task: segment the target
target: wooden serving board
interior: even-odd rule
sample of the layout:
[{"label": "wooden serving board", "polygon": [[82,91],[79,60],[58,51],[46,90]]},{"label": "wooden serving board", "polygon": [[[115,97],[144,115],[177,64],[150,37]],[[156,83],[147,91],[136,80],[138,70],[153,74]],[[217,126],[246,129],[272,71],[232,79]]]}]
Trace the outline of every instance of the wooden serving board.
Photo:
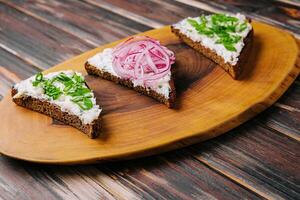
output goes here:
[{"label": "wooden serving board", "polygon": [[[298,47],[294,38],[289,34],[281,30],[262,23],[253,22],[254,32],[254,44],[240,81],[235,81],[219,67],[214,63],[182,43],[171,33],[170,26],[140,34],[156,38],[166,45],[176,53],[176,85],[178,93],[176,109],[170,109],[150,98],[108,81],[91,76],[85,76],[89,85],[94,91],[98,102],[103,108],[103,133],[98,139],[92,140],[74,128],[59,123],[46,116],[15,105],[12,101],[10,95],[6,96],[0,104],[2,115],[0,135],[0,152],[5,155],[24,160],[42,163],[68,164],[87,163],[112,160],[126,159],[154,154],[178,148],[215,137],[241,124],[273,104],[287,89],[299,73],[299,66]],[[71,69],[80,71],[86,74],[83,66],[88,58],[108,47],[116,45],[119,41],[92,50],[47,70],[46,73],[61,70]]]}]

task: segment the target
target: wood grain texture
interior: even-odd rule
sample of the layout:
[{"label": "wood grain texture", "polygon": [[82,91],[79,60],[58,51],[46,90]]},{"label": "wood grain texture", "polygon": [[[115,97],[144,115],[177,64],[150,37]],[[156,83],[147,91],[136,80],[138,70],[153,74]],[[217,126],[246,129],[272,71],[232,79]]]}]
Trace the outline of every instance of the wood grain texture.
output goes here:
[{"label": "wood grain texture", "polygon": [[[260,198],[260,196],[239,187],[232,182],[228,182],[219,174],[212,175],[213,171],[192,157],[188,152],[180,151],[173,151],[168,154],[161,156],[156,156],[136,160],[135,166],[132,166],[132,161],[122,162],[121,166],[114,163],[108,165],[103,168],[99,167],[106,172],[112,173],[118,180],[127,181],[142,190],[147,191],[156,199],[221,199],[219,198],[228,199],[237,199],[241,196],[252,199]],[[222,181],[223,185],[219,185]]]},{"label": "wood grain texture", "polygon": [[[139,0],[131,0],[127,1],[117,0],[113,1],[105,0],[88,0],[87,2],[100,7],[106,4],[110,6],[110,8],[118,8],[123,10],[121,11],[128,13],[138,15],[141,19],[140,23],[148,24],[147,21],[141,21],[144,20],[151,20],[152,23],[149,23],[149,25],[153,24],[158,26],[167,25],[174,23],[180,20],[189,16],[198,16],[202,14],[208,14],[208,12],[185,4],[177,3],[176,1],[172,1],[164,0],[166,1],[152,0],[147,1]],[[152,26],[154,29],[158,27]]]},{"label": "wood grain texture", "polygon": [[299,110],[293,110],[295,108],[291,107],[293,109],[289,110],[285,108],[284,109],[277,107],[272,107],[259,118],[258,120],[266,126],[270,128],[286,135],[294,139],[299,142],[300,140],[300,114]]},{"label": "wood grain texture", "polygon": [[18,57],[17,57],[12,53],[7,51],[2,48],[0,48],[0,58],[1,56],[0,63],[0,95],[3,96],[10,90],[12,85],[21,80],[27,78],[41,70]]},{"label": "wood grain texture", "polygon": [[282,104],[290,106],[294,108],[300,108],[300,92],[299,94],[300,88],[300,82],[296,80],[293,85],[294,86],[288,89],[290,90],[287,90],[286,94],[280,98],[279,102]]},{"label": "wood grain texture", "polygon": [[[36,166],[26,163],[22,163],[2,157],[0,157],[0,172],[1,176],[0,181],[0,191],[6,191],[0,193],[0,198],[5,199],[77,199],[115,199],[113,196],[98,184],[85,175],[81,174],[75,169],[56,167],[42,167]],[[14,173],[10,173],[13,168]]]},{"label": "wood grain texture", "polygon": [[[201,145],[192,146],[194,152],[193,156],[229,177],[246,186],[255,192],[268,199],[297,199],[300,194],[300,189],[298,184],[300,177],[298,173],[299,159],[299,150],[300,146],[296,140],[290,139],[284,135],[277,132],[277,134],[263,126],[255,126],[255,124],[260,122],[249,122],[236,129],[230,134],[222,136],[214,140],[206,142]],[[294,162],[289,161],[294,160]]]},{"label": "wood grain texture", "polygon": [[27,60],[29,60],[36,66],[45,69],[66,59],[79,54],[84,51],[91,49],[92,46],[85,43],[79,38],[58,29],[30,16],[26,15],[22,12],[0,2],[0,24],[1,22],[0,37],[1,45],[14,52]]},{"label": "wood grain texture", "polygon": [[[22,193],[25,199],[36,199],[40,198],[47,199],[202,199],[219,199],[221,196],[224,199],[238,199],[242,196],[251,199],[260,199],[260,196],[238,185],[207,167],[186,153],[180,151],[176,151],[168,155],[152,157],[118,163],[112,163],[104,165],[93,165],[68,167],[64,166],[55,166],[35,165],[6,158],[1,157],[0,173],[2,180],[2,184],[0,184],[0,189],[9,191],[1,194],[0,197],[11,199],[20,199]],[[15,188],[8,187],[16,180]],[[11,168],[15,169],[15,173],[10,173]],[[31,192],[35,187],[38,192]],[[30,184],[25,185],[28,181]],[[42,190],[45,193],[41,194]]]},{"label": "wood grain texture", "polygon": [[[202,198],[206,197],[217,198],[214,194],[217,187],[221,186],[227,188],[219,192],[233,194],[232,196],[224,195],[229,199],[241,199],[245,195],[251,199],[256,198],[244,192],[240,187],[269,198],[276,195],[277,199],[287,198],[300,199],[299,190],[291,185],[297,185],[299,178],[290,179],[291,175],[286,168],[295,161],[295,157],[288,155],[296,155],[295,149],[289,149],[284,159],[277,159],[277,164],[280,168],[272,167],[267,174],[256,169],[250,170],[254,163],[271,163],[275,158],[267,155],[269,151],[269,145],[260,144],[259,151],[255,151],[255,148],[248,148],[249,152],[231,164],[227,158],[238,149],[242,148],[249,138],[240,139],[242,135],[247,135],[248,130],[259,137],[262,133],[268,140],[278,138],[276,144],[282,147],[286,144],[290,144],[289,140],[296,137],[300,130],[298,87],[300,82],[298,78],[283,97],[271,108],[248,123],[247,127],[227,133],[224,137],[239,135],[239,137],[231,137],[221,149],[215,144],[207,145],[211,148],[200,148],[215,139],[192,146],[192,150],[188,148],[176,151],[176,157],[172,156],[174,151],[160,156],[159,160],[165,160],[165,165],[155,165],[159,162],[155,156],[148,158],[102,165],[75,167],[67,167],[35,165],[0,157],[0,199],[86,199],[85,197],[92,199],[167,199],[174,196],[174,190],[166,185],[175,185],[179,192],[185,194],[186,185],[190,185],[190,178],[185,177],[189,174],[193,174],[194,169],[190,167],[191,156],[200,154],[209,155],[205,158],[209,161],[211,155],[213,162],[198,161],[204,164],[196,167],[206,172],[194,177],[192,182],[199,186],[190,190],[189,199]],[[134,10],[129,10],[133,5],[132,1],[123,1],[124,4],[131,3],[130,7],[126,9],[121,5],[116,5],[116,1],[108,1],[115,10],[105,9],[87,2],[68,1],[65,5],[59,1],[54,1],[57,5],[50,1],[15,1],[8,11],[20,9],[16,14],[29,21],[21,20],[17,23],[7,23],[11,30],[23,23],[32,29],[22,29],[22,34],[26,37],[30,37],[31,31],[36,32],[39,25],[46,29],[53,29],[64,38],[69,35],[78,36],[72,42],[82,41],[88,45],[93,44],[83,38],[90,37],[100,44],[111,41],[120,36],[114,33],[131,33],[122,27],[122,23],[129,25],[132,32],[144,31],[143,27],[160,26],[164,23],[172,23],[189,14],[189,10],[194,14],[210,11],[217,11],[220,7],[228,11],[236,11],[230,4],[242,10],[249,9],[246,14],[251,17],[279,26],[294,30],[289,22],[289,18],[282,24],[266,16],[262,18],[251,8],[260,6],[264,1],[254,2],[248,1],[249,7],[244,0],[243,5],[237,0],[223,4],[206,4],[211,1],[206,1],[200,6],[193,6],[193,0],[185,1],[149,1],[142,3]],[[41,54],[45,54],[45,50],[41,44],[33,54],[25,51],[31,51],[27,40],[22,40],[18,38],[20,34],[3,33],[0,37],[0,47],[4,52],[0,51],[0,64],[3,68],[0,79],[1,93],[5,93],[13,82],[19,80],[11,77],[27,78],[30,74],[30,65],[46,68],[73,56],[57,59],[48,64]],[[77,17],[81,22],[94,24],[101,20],[110,22],[105,30],[98,30],[97,26],[85,30],[85,24],[78,23],[69,14],[72,9],[76,10]],[[181,171],[176,171],[177,178],[172,179],[163,175],[171,170],[169,162],[183,166]],[[278,178],[283,179],[288,176],[289,184],[282,186],[274,183]],[[215,177],[218,173],[223,181],[217,182],[212,186],[210,177]],[[47,40],[42,40],[46,49],[50,47],[48,42],[52,40],[51,34],[46,34]],[[154,12],[162,8],[164,15],[157,13],[149,16],[150,7],[155,7]],[[294,7],[286,11],[291,15],[297,15],[298,9]],[[179,155],[184,155],[187,164],[183,165]],[[143,173],[143,169],[147,170],[147,176],[137,175]],[[280,0],[280,2],[288,2],[292,5],[295,1]],[[228,167],[218,168],[228,161]],[[57,8],[62,14],[52,12]],[[214,159],[219,153],[224,155],[224,159],[220,156]],[[5,22],[1,21],[0,30]],[[274,18],[282,12],[276,12]],[[237,188],[233,193],[231,187]],[[13,1],[2,1],[7,4]],[[31,40],[34,46],[37,41]],[[106,34],[108,30],[113,36]],[[227,151],[222,154],[224,147]],[[18,41],[17,45],[11,41]],[[278,135],[287,137],[273,137]],[[290,192],[293,196],[285,194]],[[219,142],[223,141],[223,135]],[[195,152],[194,148],[200,150]],[[98,37],[93,37],[95,33]],[[269,134],[264,134],[267,130]]]},{"label": "wood grain texture", "polygon": [[[0,66],[5,67],[5,69],[9,71],[14,74],[16,74],[14,75],[20,78],[18,79],[23,79],[27,78],[40,71],[40,69],[15,56],[15,55],[1,48],[0,49],[0,55],[1,57],[0,62]],[[4,74],[5,76],[5,73],[1,73]]]},{"label": "wood grain texture", "polygon": [[[54,1],[46,2],[37,0],[31,3],[24,1],[15,0],[10,3],[14,8],[22,10],[25,12],[29,12],[31,15],[42,19],[46,22],[77,36],[93,46],[97,46],[131,35],[135,34],[139,32],[149,30],[149,27],[133,21],[128,20],[124,17],[101,8],[92,5],[77,1]],[[85,13],[79,16],[78,13]]]},{"label": "wood grain texture", "polygon": [[[94,91],[105,112],[103,116],[104,130],[103,136],[96,140],[90,140],[77,133],[78,131],[66,126],[51,125],[51,120],[47,117],[16,106],[12,103],[10,97],[5,98],[1,103],[1,109],[13,118],[7,117],[3,122],[3,130],[1,134],[0,148],[2,153],[13,157],[37,162],[56,163],[74,163],[130,158],[138,156],[153,154],[217,136],[240,124],[272,104],[287,88],[296,77],[299,71],[295,64],[298,54],[298,48],[293,38],[288,34],[266,25],[254,22],[253,26],[256,33],[252,50],[249,56],[249,61],[244,70],[243,81],[234,81],[218,68],[212,68],[209,60],[183,45],[170,31],[170,27],[143,33],[159,40],[173,50],[177,56],[175,79],[177,80],[179,97],[177,110],[163,109],[161,105],[149,99],[123,87],[114,85],[114,83],[88,76],[87,81],[89,85]],[[65,69],[75,69],[83,72],[83,65],[90,56],[106,47],[117,44],[113,43],[88,52],[55,67],[47,72]],[[22,127],[22,131],[16,126],[11,126],[9,122],[15,119]],[[158,112],[160,116],[159,121],[154,122],[153,118]],[[273,61],[273,56],[280,56],[285,59]],[[181,119],[176,125],[172,125],[172,120]],[[134,99],[135,104],[128,104],[128,99]],[[66,146],[67,141],[72,141],[72,145]],[[284,44],[289,46],[281,50]],[[270,55],[269,48],[274,49]],[[271,37],[277,40],[267,40]],[[76,157],[73,153],[76,148]],[[9,144],[14,140],[14,145]],[[28,128],[24,127],[25,123]]]}]

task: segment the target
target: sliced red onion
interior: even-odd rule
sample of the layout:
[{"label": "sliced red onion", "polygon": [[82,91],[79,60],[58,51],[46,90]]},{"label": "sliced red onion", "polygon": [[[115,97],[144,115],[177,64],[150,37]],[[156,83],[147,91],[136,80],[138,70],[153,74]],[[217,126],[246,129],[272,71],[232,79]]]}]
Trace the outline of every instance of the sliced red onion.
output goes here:
[{"label": "sliced red onion", "polygon": [[133,80],[137,83],[143,85],[147,87],[152,83],[159,79],[163,78],[165,76],[170,72],[171,66],[175,61],[174,53],[165,47],[160,45],[159,41],[153,39],[148,37],[142,36],[136,36],[128,39],[124,42],[116,46],[113,51],[113,69],[121,78]]}]

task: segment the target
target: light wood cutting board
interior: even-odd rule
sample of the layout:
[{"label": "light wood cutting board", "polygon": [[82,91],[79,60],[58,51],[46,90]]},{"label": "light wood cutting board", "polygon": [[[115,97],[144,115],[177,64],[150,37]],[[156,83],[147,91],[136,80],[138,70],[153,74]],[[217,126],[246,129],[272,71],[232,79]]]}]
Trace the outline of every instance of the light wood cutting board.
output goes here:
[{"label": "light wood cutting board", "polygon": [[[171,32],[169,26],[139,34],[149,36],[157,39],[176,53],[176,85],[178,93],[176,109],[170,109],[150,98],[108,81],[91,76],[86,76],[88,84],[94,91],[98,102],[103,108],[103,130],[101,136],[97,139],[93,140],[74,128],[59,123],[46,116],[15,105],[12,101],[10,95],[6,96],[0,104],[2,115],[0,135],[0,153],[15,158],[39,163],[66,164],[89,163],[100,161],[127,159],[154,154],[178,148],[194,143],[212,138],[224,133],[246,121],[273,104],[287,89],[299,73],[299,66],[298,47],[294,38],[286,32],[265,24],[253,22],[254,32],[254,43],[242,76],[241,80],[237,81],[233,79],[214,63],[182,43]],[[108,47],[116,45],[119,41],[87,52],[49,69],[44,73],[69,69],[77,70],[86,74],[84,70],[84,64],[88,58]]]}]

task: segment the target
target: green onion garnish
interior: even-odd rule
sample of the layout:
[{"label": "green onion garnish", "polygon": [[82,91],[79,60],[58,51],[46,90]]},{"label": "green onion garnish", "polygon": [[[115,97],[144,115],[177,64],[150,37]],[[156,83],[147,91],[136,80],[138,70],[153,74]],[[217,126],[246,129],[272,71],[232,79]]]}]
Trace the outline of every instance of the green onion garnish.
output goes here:
[{"label": "green onion garnish", "polygon": [[[93,107],[91,90],[90,89],[86,87],[83,77],[75,73],[72,77],[67,76],[64,72],[61,72],[61,73],[54,77],[50,79],[46,79],[44,78],[42,73],[38,73],[35,77],[35,79],[32,83],[33,87],[41,86],[43,89],[45,94],[54,100],[58,99],[62,94],[67,95],[72,97],[71,101],[78,105],[82,110],[88,110],[92,108]],[[54,85],[55,82],[58,82],[64,85],[63,89]]]},{"label": "green onion garnish", "polygon": [[213,37],[217,38],[216,42],[214,43],[218,44],[222,44],[227,50],[232,51],[236,51],[235,44],[236,44],[241,40],[241,36],[237,35],[237,33],[240,33],[244,31],[247,27],[247,21],[242,22],[241,24],[238,18],[232,16],[228,16],[224,14],[213,14],[209,18],[204,16],[200,16],[200,23],[196,20],[192,19],[187,19],[188,23],[192,25],[195,28],[199,34],[205,35],[210,38],[214,38]]},{"label": "green onion garnish", "polygon": [[33,86],[37,86],[41,81],[42,83],[43,78],[43,74],[40,72],[36,75],[35,79],[36,80],[32,82]]}]

